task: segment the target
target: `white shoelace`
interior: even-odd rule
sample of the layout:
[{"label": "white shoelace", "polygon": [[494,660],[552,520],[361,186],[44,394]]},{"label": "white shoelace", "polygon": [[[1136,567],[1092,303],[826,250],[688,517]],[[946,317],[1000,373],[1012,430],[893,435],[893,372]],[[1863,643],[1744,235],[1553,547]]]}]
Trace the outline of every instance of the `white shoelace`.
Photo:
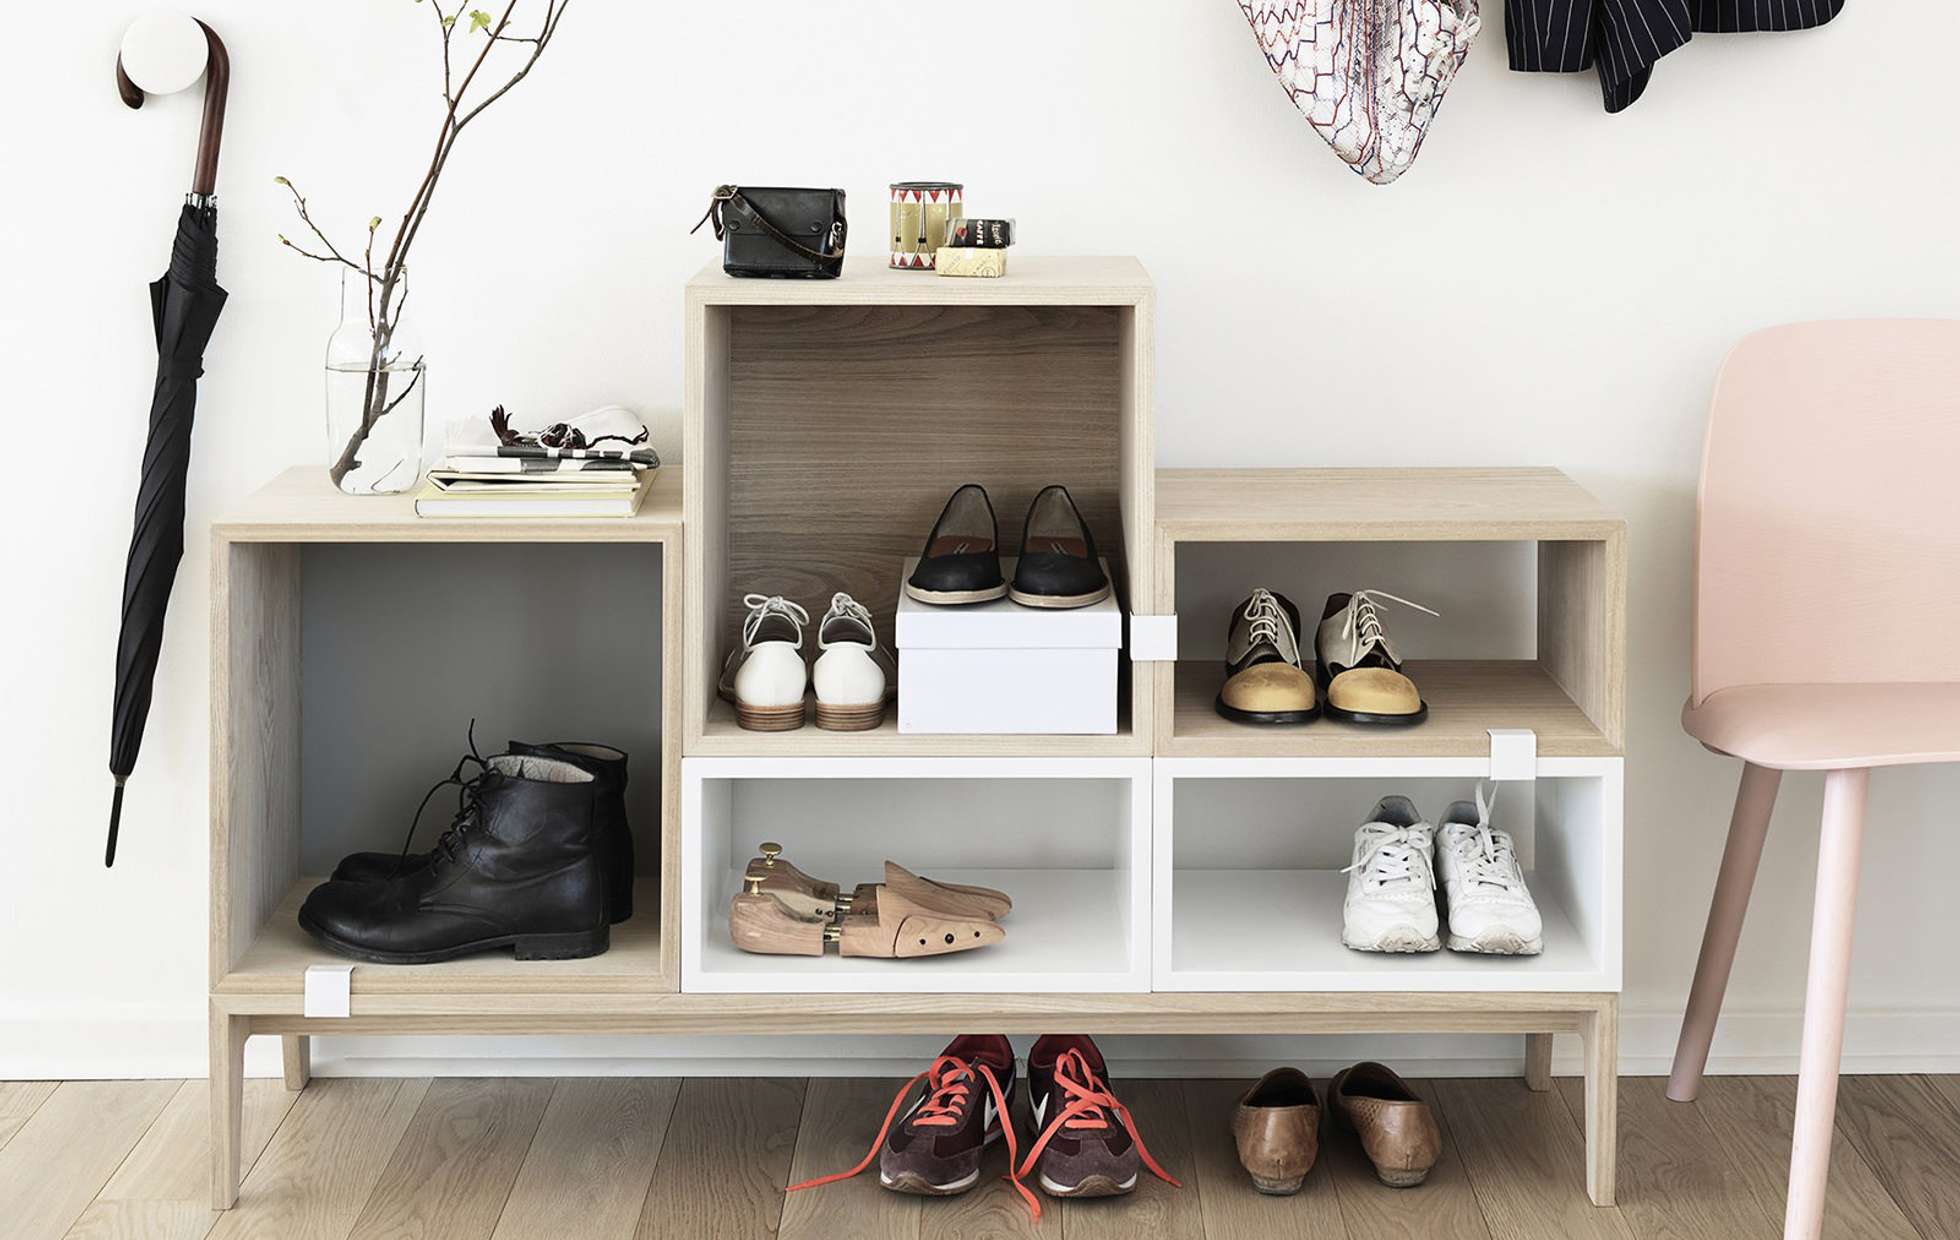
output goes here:
[{"label": "white shoelace", "polygon": [[1379,887],[1390,885],[1435,888],[1435,877],[1427,856],[1432,834],[1427,827],[1402,827],[1379,822],[1364,824],[1360,831],[1362,846],[1360,858],[1340,872],[1347,873],[1360,868],[1364,884]]},{"label": "white shoelace", "polygon": [[1440,618],[1440,613],[1418,603],[1380,590],[1364,589],[1355,591],[1345,617],[1342,630],[1343,639],[1351,637],[1359,630],[1358,653],[1363,653],[1384,642],[1386,638],[1377,607],[1377,601],[1392,601]]},{"label": "white shoelace", "polygon": [[[826,650],[832,644],[822,635],[832,619],[849,619],[860,623],[870,639],[869,650],[877,650],[877,640],[871,612],[846,592],[835,592],[832,597],[829,608],[819,624],[818,647]],[[863,642],[852,641],[853,645],[864,645]]]},{"label": "white shoelace", "polygon": [[1273,645],[1286,660],[1297,663],[1299,661],[1297,640],[1288,617],[1270,590],[1262,588],[1255,588],[1242,614],[1249,623],[1248,636],[1248,649],[1264,641]]},{"label": "white shoelace", "polygon": [[767,596],[750,592],[744,596],[744,605],[750,609],[743,626],[743,644],[745,649],[754,645],[755,636],[761,624],[769,615],[781,615],[795,625],[797,645],[801,644],[804,627],[810,622],[808,612],[801,606],[778,595]]},{"label": "white shoelace", "polygon": [[1496,887],[1509,894],[1525,889],[1512,838],[1507,832],[1494,831],[1490,825],[1490,815],[1494,799],[1494,791],[1487,797],[1485,786],[1481,783],[1476,787],[1477,823],[1472,831],[1452,833],[1451,849],[1456,859],[1463,882],[1472,887]]}]

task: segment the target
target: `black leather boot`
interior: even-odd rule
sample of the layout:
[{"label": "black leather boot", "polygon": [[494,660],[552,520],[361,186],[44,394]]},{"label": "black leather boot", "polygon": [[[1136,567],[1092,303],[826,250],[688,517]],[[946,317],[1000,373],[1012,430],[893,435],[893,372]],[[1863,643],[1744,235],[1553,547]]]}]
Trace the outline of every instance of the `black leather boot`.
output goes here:
[{"label": "black leather boot", "polygon": [[[615,925],[633,916],[634,843],[625,809],[624,792],[627,782],[627,754],[611,746],[580,742],[532,743],[512,740],[508,744],[509,753],[551,757],[573,763],[591,773],[598,782],[597,824],[601,863],[606,877],[608,920]],[[340,881],[377,882],[412,873],[430,863],[430,853],[359,852],[343,858],[330,877]]]},{"label": "black leather boot", "polygon": [[518,960],[571,959],[602,954],[609,945],[604,878],[596,835],[597,778],[583,768],[555,758],[507,754],[489,758],[481,775],[462,783],[464,805],[421,869],[381,882],[328,881],[310,893],[299,912],[299,925],[335,951],[360,960],[394,964],[433,963],[493,948],[513,947]]}]

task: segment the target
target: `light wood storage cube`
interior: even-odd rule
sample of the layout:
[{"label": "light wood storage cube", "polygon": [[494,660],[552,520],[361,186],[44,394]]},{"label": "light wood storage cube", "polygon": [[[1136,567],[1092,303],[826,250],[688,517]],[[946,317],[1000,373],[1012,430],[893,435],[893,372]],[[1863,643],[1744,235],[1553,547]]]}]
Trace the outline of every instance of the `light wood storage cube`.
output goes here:
[{"label": "light wood storage cube", "polygon": [[730,279],[712,267],[687,285],[685,448],[688,463],[685,729],[688,754],[1149,754],[1152,686],[1148,668],[1126,664],[1118,678],[1127,698],[1113,736],[1052,737],[899,735],[893,710],[877,733],[831,733],[808,723],[800,732],[744,732],[714,690],[725,658],[739,641],[743,593],[782,594],[820,616],[834,591],[847,591],[874,611],[881,642],[892,643],[891,605],[904,557],[916,555],[945,500],[963,482],[984,484],[996,505],[1003,555],[1016,552],[1028,502],[1047,483],[1066,484],[1092,527],[1127,611],[1151,612],[1153,288],[1134,258],[1017,258],[1008,278],[958,281],[851,259],[837,280]]},{"label": "light wood storage cube", "polygon": [[1432,823],[1452,801],[1470,800],[1489,767],[1472,759],[1160,759],[1156,764],[1154,985],[1160,990],[1245,991],[1612,992],[1621,988],[1621,769],[1616,759],[1557,758],[1540,759],[1536,780],[1495,783],[1492,823],[1512,833],[1544,926],[1542,954],[1513,957],[1444,951],[1405,955],[1353,951],[1340,942],[1353,833],[1382,795],[1406,794]]},{"label": "light wood storage cube", "polygon": [[[683,769],[682,909],[683,989],[689,993],[846,994],[1110,993],[1150,989],[1151,764],[1148,759],[686,758]],[[813,876],[838,882],[847,894],[859,883],[881,881],[886,858],[939,881],[982,884],[1005,892],[1013,901],[1002,942],[972,951],[917,959],[842,957],[833,946],[821,957],[754,954],[736,948],[729,932],[730,899],[742,889],[742,875],[764,839],[782,844],[784,859]]]},{"label": "light wood storage cube", "polygon": [[[1557,469],[1485,469],[1165,470],[1158,473],[1157,612],[1178,617],[1180,660],[1157,664],[1157,754],[1182,757],[1470,757],[1488,754],[1490,728],[1529,728],[1540,756],[1621,757],[1625,741],[1625,523]],[[1213,707],[1223,676],[1221,652],[1229,614],[1221,609],[1179,612],[1179,566],[1218,553],[1223,544],[1314,544],[1331,557],[1342,545],[1431,544],[1444,551],[1467,544],[1513,543],[1535,558],[1536,606],[1523,639],[1529,658],[1411,661],[1408,670],[1431,709],[1423,724],[1402,729],[1319,720],[1305,727],[1257,726],[1223,719]],[[1301,654],[1310,661],[1322,600],[1334,590],[1379,584],[1364,574],[1360,580],[1307,581],[1312,593],[1288,589],[1292,582],[1247,581],[1287,592],[1302,609]],[[1444,598],[1415,596],[1445,613],[1440,623],[1384,603],[1391,627],[1424,625],[1445,631],[1469,621]],[[1365,563],[1367,556],[1348,554],[1345,563]]]},{"label": "light wood storage cube", "polygon": [[[296,1089],[308,1074],[306,1035],[313,1033],[500,1033],[539,1011],[621,1008],[678,990],[677,879],[679,762],[680,469],[667,468],[634,519],[418,520],[409,497],[348,497],[335,492],[320,469],[292,469],[213,525],[212,592],[210,987],[212,1038],[214,1201],[223,1208],[236,1196],[239,1085],[244,1039],[255,1032],[285,1035],[288,1080]],[[471,700],[522,703],[587,693],[611,715],[638,715],[656,748],[629,748],[635,833],[641,855],[633,918],[613,928],[608,952],[585,960],[517,962],[508,950],[420,966],[359,965],[320,947],[295,921],[300,903],[334,861],[301,839],[306,807],[330,814],[336,798],[319,792],[326,782],[345,782],[349,799],[372,798],[363,783],[389,764],[385,736],[404,718],[442,722],[440,769],[388,772],[404,796],[386,796],[385,826],[359,846],[397,848],[419,796],[454,764]],[[576,587],[534,602],[556,638],[499,652],[494,660],[446,660],[447,629],[468,599],[446,598],[429,607],[401,591],[427,556],[495,550],[502,565],[542,569],[574,543],[580,560],[604,561],[608,572],[652,575],[640,591],[658,600],[662,619],[633,632],[633,617],[586,615]],[[310,966],[351,964],[347,1017],[309,1017],[304,992]],[[308,770],[303,760],[302,718],[317,727],[331,714],[348,726],[346,769]],[[427,659],[391,678],[379,671],[383,643],[409,646]],[[424,816],[418,840],[425,849],[445,824],[455,802],[438,797]],[[303,641],[310,610],[329,604],[341,620],[372,610],[356,624],[325,620],[313,649]],[[517,617],[485,612],[462,619],[483,636],[525,626]],[[367,602],[345,597],[369,560],[385,577]],[[341,587],[332,598],[307,596],[308,565]],[[318,699],[339,699],[336,711],[310,712],[304,697],[309,680]],[[485,755],[501,751],[506,737],[477,731]],[[482,582],[485,594],[523,586],[507,577]],[[358,734],[362,709],[374,713],[370,736]],[[637,683],[646,686],[644,701],[619,701]],[[611,741],[607,736],[539,736],[527,738]],[[456,588],[435,571],[429,589]],[[554,677],[579,677],[576,685],[545,684]]]}]

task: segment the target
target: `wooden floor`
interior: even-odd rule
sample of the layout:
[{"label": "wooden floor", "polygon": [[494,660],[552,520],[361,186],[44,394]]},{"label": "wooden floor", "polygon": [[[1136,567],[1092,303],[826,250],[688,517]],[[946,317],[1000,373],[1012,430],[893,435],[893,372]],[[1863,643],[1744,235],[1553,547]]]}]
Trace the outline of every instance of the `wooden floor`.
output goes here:
[{"label": "wooden floor", "polygon": [[[1325,1134],[1322,1156],[1302,1194],[1281,1200],[1253,1194],[1236,1163],[1226,1127],[1235,1081],[1129,1082],[1120,1086],[1153,1153],[1185,1185],[1180,1192],[1148,1178],[1131,1199],[1048,1205],[1037,1229],[1008,1187],[991,1177],[963,1198],[925,1200],[882,1192],[872,1176],[785,1198],[782,1184],[853,1165],[869,1145],[897,1083],[823,1079],[317,1079],[300,1095],[273,1079],[248,1082],[244,1131],[245,1181],[237,1209],[221,1215],[207,1209],[206,1085],[201,1081],[0,1083],[0,1232],[9,1240],[73,1237],[207,1238],[495,1237],[501,1240],[760,1236],[882,1238],[1016,1236],[1280,1240],[1299,1237],[1772,1238],[1778,1236],[1794,1088],[1791,1078],[1713,1078],[1695,1105],[1668,1104],[1655,1077],[1622,1081],[1620,1205],[1595,1210],[1582,1194],[1581,1097],[1573,1079],[1537,1095],[1513,1079],[1424,1082],[1446,1125],[1446,1152],[1425,1187],[1397,1192],[1378,1186],[1349,1138]],[[1826,1236],[1960,1239],[1960,1077],[1847,1077],[1842,1084]]]}]

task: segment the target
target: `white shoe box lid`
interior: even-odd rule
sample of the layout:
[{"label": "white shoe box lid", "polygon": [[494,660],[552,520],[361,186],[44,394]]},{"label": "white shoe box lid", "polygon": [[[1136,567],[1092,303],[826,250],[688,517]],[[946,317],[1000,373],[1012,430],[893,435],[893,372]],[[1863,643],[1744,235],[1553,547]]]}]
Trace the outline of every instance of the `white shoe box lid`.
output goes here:
[{"label": "white shoe box lid", "polygon": [[[1070,609],[1026,607],[1006,597],[986,603],[947,606],[921,603],[905,593],[903,584],[917,566],[917,556],[904,559],[895,618],[895,641],[899,649],[1010,649],[1121,648],[1124,618],[1113,594],[1093,605]],[[1002,558],[1003,577],[1012,580],[1016,560]],[[1106,559],[1102,563],[1106,575],[1110,570]]]}]

